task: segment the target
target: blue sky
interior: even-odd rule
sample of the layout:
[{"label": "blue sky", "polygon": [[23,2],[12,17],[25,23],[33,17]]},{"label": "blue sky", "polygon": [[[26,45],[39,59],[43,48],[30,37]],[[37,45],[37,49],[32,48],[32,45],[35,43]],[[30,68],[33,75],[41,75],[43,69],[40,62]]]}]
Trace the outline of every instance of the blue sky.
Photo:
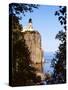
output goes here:
[{"label": "blue sky", "polygon": [[55,11],[59,9],[58,6],[52,6],[44,5],[40,5],[39,9],[32,9],[35,11],[31,13],[25,13],[25,16],[22,16],[22,20],[19,22],[24,26],[26,26],[28,23],[29,18],[32,18],[33,25],[34,29],[40,32],[42,41],[41,40],[43,50],[46,52],[53,52],[57,50],[59,43],[59,41],[55,39],[55,37],[59,30],[63,29],[62,28],[58,20],[58,17],[54,15]]}]

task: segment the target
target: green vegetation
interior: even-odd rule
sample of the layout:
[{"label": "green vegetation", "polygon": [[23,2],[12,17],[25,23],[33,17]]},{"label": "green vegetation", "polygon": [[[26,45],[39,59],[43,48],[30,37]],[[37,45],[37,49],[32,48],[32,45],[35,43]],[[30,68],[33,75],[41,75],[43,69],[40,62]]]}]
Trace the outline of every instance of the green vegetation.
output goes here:
[{"label": "green vegetation", "polygon": [[31,66],[30,56],[30,53],[26,44],[25,45],[25,40],[24,40],[22,32],[21,34],[22,26],[19,22],[19,21],[21,18],[20,14],[26,15],[25,14],[25,12],[29,12],[27,11],[32,12],[33,10],[33,8],[37,8],[39,6],[31,4],[30,5],[28,4],[23,4],[11,3],[9,6],[9,27],[10,37],[11,41],[10,42],[11,46],[10,44],[11,52],[11,56],[12,60],[10,61],[9,59],[10,64],[9,66],[11,67],[11,71],[9,71],[12,76],[11,76],[9,84],[13,86],[24,85],[34,85],[38,82],[40,82],[40,78],[39,80],[35,73],[36,69]]},{"label": "green vegetation", "polygon": [[56,40],[57,38],[60,42],[58,49],[56,53],[55,58],[53,58],[52,62],[52,66],[54,69],[54,73],[51,78],[51,80],[47,81],[47,84],[57,84],[66,83],[66,6],[60,6],[58,11],[54,12],[56,13],[54,14],[58,16],[58,19],[63,28],[63,30],[59,31],[57,35],[56,36]]}]

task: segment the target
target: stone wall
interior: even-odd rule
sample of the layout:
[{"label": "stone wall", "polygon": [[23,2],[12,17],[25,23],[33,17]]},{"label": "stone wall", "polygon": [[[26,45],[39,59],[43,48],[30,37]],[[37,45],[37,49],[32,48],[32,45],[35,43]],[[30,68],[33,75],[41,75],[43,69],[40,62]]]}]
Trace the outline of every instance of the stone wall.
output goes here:
[{"label": "stone wall", "polygon": [[40,71],[42,71],[42,56],[41,43],[41,37],[39,32],[37,31],[25,31],[27,32],[22,32],[24,36],[24,39],[30,53],[30,58],[32,62],[32,65]]}]

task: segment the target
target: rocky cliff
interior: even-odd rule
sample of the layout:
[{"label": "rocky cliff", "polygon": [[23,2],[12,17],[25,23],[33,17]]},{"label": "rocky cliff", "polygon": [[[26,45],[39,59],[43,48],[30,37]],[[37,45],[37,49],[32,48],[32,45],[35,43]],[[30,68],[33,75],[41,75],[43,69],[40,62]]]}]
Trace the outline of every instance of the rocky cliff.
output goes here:
[{"label": "rocky cliff", "polygon": [[37,31],[24,31],[26,32],[22,32],[24,37],[25,42],[27,46],[30,53],[30,58],[34,67],[35,67],[40,71],[42,71],[42,56],[41,43],[41,37],[39,32]]}]

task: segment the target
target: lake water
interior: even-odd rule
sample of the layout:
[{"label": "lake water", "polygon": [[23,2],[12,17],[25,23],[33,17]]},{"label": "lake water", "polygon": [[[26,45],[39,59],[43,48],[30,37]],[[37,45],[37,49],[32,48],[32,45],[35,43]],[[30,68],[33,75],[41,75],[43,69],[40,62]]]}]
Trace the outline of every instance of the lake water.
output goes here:
[{"label": "lake water", "polygon": [[45,63],[43,65],[43,72],[46,73],[53,73],[53,68],[51,66],[52,59],[54,58],[54,53],[52,52],[46,52],[45,54],[44,52],[44,57]]}]

